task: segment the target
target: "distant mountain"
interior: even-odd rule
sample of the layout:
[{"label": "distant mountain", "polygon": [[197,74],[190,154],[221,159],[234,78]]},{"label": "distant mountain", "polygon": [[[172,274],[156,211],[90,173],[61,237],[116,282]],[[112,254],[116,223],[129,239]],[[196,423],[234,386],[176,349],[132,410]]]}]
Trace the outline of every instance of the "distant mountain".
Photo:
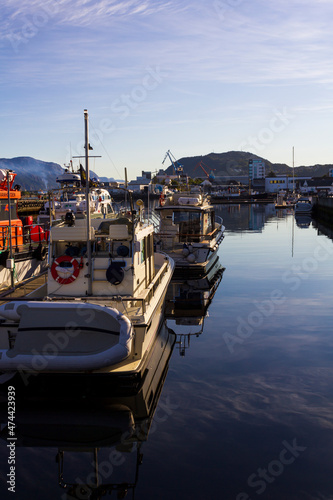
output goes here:
[{"label": "distant mountain", "polygon": [[9,169],[14,171],[17,175],[14,183],[20,185],[22,190],[31,191],[36,191],[40,189],[46,190],[59,187],[56,182],[56,177],[62,173],[63,173],[63,168],[58,164],[51,162],[47,162],[28,157],[18,157],[10,159],[0,159],[0,169]]},{"label": "distant mountain", "polygon": [[[176,162],[183,166],[185,172],[193,178],[198,177],[206,177],[205,170],[209,176],[211,170],[216,177],[239,177],[248,175],[248,159],[257,159],[264,160],[266,164],[266,176],[271,171],[278,175],[285,174],[292,175],[292,168],[285,164],[272,163],[268,160],[248,152],[232,151],[222,153],[211,153],[207,155],[181,158]],[[10,169],[17,173],[15,184],[19,184],[22,190],[29,191],[34,191],[60,188],[55,179],[65,170],[59,164],[51,162],[47,162],[28,157],[18,157],[10,159],[0,159],[0,169]],[[295,168],[295,176],[301,176],[320,177],[328,174],[329,170],[333,165],[327,165],[301,166]],[[173,166],[171,165],[165,170],[169,174],[173,174]],[[103,176],[100,180],[105,182],[112,180]],[[93,171],[90,171],[90,177],[98,177]]]},{"label": "distant mountain", "polygon": [[[265,161],[266,167],[266,175],[271,171],[276,175],[293,175],[292,168],[285,164],[273,163],[266,159],[249,152],[235,151],[230,151],[223,153],[211,153],[203,156],[187,157],[180,158],[177,163],[183,166],[184,172],[193,178],[198,177],[206,177],[205,170],[209,175],[212,171],[215,177],[223,177],[227,176],[231,177],[248,176],[248,163],[249,159],[256,159]],[[333,164],[327,165],[299,166],[294,169],[294,176],[304,176],[319,177],[328,174],[329,169],[333,167]],[[170,175],[173,174],[174,169],[171,164],[166,170],[166,173]]]},{"label": "distant mountain", "polygon": [[[41,161],[30,157],[17,157],[10,159],[0,159],[0,169],[9,169],[14,171],[17,175],[15,179],[15,183],[21,186],[22,191],[33,191],[55,189],[59,188],[59,184],[55,181],[57,177],[64,172],[64,168],[57,163]],[[97,177],[97,175],[92,171],[90,171],[90,177]]]}]

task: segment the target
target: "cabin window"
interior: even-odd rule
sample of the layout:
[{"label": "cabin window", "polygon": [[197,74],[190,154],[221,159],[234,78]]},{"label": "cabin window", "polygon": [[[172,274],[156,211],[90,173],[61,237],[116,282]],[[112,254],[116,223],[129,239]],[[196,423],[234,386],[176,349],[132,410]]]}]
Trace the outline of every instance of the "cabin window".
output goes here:
[{"label": "cabin window", "polygon": [[146,250],[145,239],[144,239],[140,241],[141,260],[141,264],[142,263],[145,261],[146,257]]},{"label": "cabin window", "polygon": [[200,212],[188,212],[174,212],[173,216],[173,220],[174,224],[179,224],[179,237],[180,241],[199,241],[201,231],[200,218]]},{"label": "cabin window", "polygon": [[149,258],[153,255],[154,251],[153,236],[154,235],[150,234],[147,237],[147,257]]},{"label": "cabin window", "polygon": [[204,214],[204,233],[209,233],[213,231],[214,229],[214,214],[211,212]]},{"label": "cabin window", "polygon": [[[9,218],[9,209],[8,200],[0,200],[0,220],[3,221],[7,221]],[[11,220],[16,219],[18,218],[16,208],[16,202],[12,200],[11,201],[10,206],[10,210]]]}]

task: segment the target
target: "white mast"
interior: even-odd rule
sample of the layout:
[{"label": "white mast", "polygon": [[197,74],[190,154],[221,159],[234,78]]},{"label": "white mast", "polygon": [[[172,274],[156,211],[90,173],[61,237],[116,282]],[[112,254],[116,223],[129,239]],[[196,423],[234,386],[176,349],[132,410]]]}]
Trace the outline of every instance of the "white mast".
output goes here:
[{"label": "white mast", "polygon": [[89,142],[88,117],[88,113],[86,109],[84,111],[85,135],[85,156],[86,178],[86,187],[85,191],[86,203],[87,230],[87,249],[88,271],[88,289],[87,291],[88,295],[92,295],[92,257],[90,236],[91,228],[90,211],[89,182],[90,178],[89,169]]},{"label": "white mast", "polygon": [[295,188],[294,173],[294,146],[292,149],[292,157],[293,173],[293,196],[295,193]]}]

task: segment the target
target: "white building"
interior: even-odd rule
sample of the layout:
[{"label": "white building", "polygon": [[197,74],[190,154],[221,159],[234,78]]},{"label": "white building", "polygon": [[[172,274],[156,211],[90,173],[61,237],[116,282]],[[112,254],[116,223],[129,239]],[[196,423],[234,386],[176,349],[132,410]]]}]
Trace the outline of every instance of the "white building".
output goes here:
[{"label": "white building", "polygon": [[137,179],[135,180],[130,181],[128,184],[128,189],[135,191],[144,191],[145,189],[149,189],[150,192],[151,188],[151,180],[144,177],[137,177]]},{"label": "white building", "polygon": [[250,159],[249,162],[249,180],[258,179],[264,179],[265,177],[265,162],[261,160]]},{"label": "white building", "polygon": [[311,179],[311,177],[295,177],[293,181],[293,176],[283,175],[272,177],[266,177],[265,182],[265,192],[270,193],[276,193],[282,190],[287,191],[287,190],[291,191],[299,189],[303,182]]}]

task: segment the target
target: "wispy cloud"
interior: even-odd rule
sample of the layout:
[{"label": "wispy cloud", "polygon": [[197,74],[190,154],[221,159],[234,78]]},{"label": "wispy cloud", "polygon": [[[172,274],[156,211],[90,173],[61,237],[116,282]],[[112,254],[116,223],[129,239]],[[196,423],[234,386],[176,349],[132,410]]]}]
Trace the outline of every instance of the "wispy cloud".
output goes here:
[{"label": "wispy cloud", "polygon": [[[148,0],[106,1],[56,0],[48,12],[50,4],[39,0],[5,2],[1,33],[4,40],[8,34],[19,36],[25,26],[36,21],[43,24],[41,15],[48,16],[51,30],[48,34],[49,43],[37,50],[44,52],[49,51],[50,62],[62,60],[65,72],[71,67],[72,79],[77,71],[72,59],[89,58],[88,65],[103,67],[104,60],[105,77],[129,76],[137,73],[147,59],[156,61],[170,72],[170,81],[216,81],[222,83],[255,83],[294,84],[304,81],[321,82],[333,82],[333,70],[330,65],[331,55],[330,45],[333,39],[326,16],[321,15],[318,7],[309,2],[302,2],[303,8],[299,9],[299,2],[281,2],[268,8],[265,2],[258,0],[249,5],[245,1],[233,8],[223,23],[219,18],[213,3],[209,5],[197,1],[193,3],[174,1],[165,2]],[[43,26],[35,26],[36,36],[44,40]],[[30,71],[34,75],[34,68],[29,63]],[[29,27],[32,42],[33,28]],[[115,69],[116,63],[121,69]]]},{"label": "wispy cloud", "polygon": [[[121,122],[118,129],[128,133],[143,126],[150,129],[177,123],[190,137],[190,128],[205,120],[205,128],[202,132],[203,144],[218,136],[217,127],[228,122],[228,132],[224,129],[223,144],[228,147],[227,132],[235,145],[249,135],[249,126],[259,131],[274,107],[292,106],[300,111],[303,121],[307,114],[321,118],[325,111],[330,113],[332,106],[328,92],[333,84],[332,52],[333,38],[330,22],[333,16],[333,3],[323,0],[280,0],[274,3],[263,0],[244,1],[155,0],[5,0],[0,5],[0,83],[2,91],[2,112],[16,117],[34,108],[43,113],[50,104],[65,116],[73,117],[77,109],[91,105],[101,113],[96,119],[112,118],[110,109],[112,102],[132,93],[142,82],[148,67],[159,67],[165,76],[156,90],[147,93],[147,98],[137,105],[126,122]],[[321,91],[324,86],[327,92],[325,97]],[[214,149],[221,150],[219,142]]]}]

